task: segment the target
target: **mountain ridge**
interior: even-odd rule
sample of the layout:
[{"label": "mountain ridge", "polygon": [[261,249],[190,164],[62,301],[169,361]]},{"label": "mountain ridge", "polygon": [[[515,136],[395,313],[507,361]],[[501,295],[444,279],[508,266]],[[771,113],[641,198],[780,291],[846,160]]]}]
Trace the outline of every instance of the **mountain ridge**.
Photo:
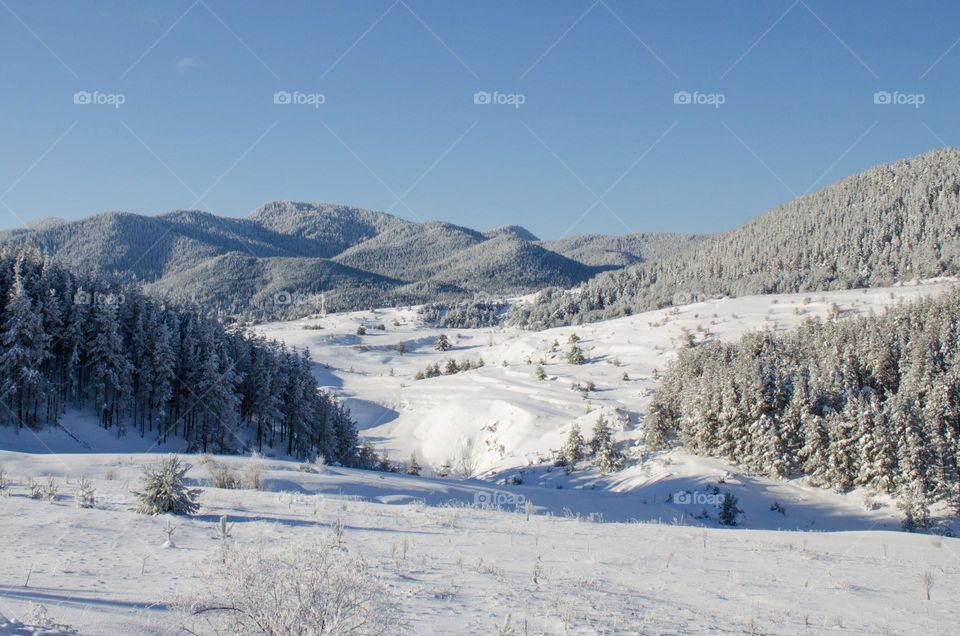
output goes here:
[{"label": "mountain ridge", "polygon": [[820,190],[786,202],[728,232],[709,237],[686,249],[612,272],[604,272],[583,284],[573,293],[543,289],[536,302],[516,307],[509,320],[534,328],[601,320],[710,297],[830,290],[882,286],[905,280],[960,274],[960,150],[948,146],[887,164],[881,164],[840,180]]},{"label": "mountain ridge", "polygon": [[[128,212],[107,212],[74,221],[52,220],[0,233],[0,242],[34,246],[59,263],[76,270],[145,283],[150,292],[183,302],[208,302],[219,311],[260,319],[295,316],[307,306],[279,306],[272,296],[325,294],[335,309],[360,309],[378,305],[464,299],[478,293],[501,296],[533,292],[544,286],[574,286],[598,273],[622,265],[598,252],[603,241],[595,236],[578,244],[580,250],[570,255],[550,249],[551,245],[518,224],[481,231],[443,221],[414,222],[386,213],[342,204],[274,201],[261,205],[245,217],[224,217],[200,210],[174,210],[151,217]],[[649,234],[628,243],[621,261],[636,262],[686,247],[685,235]]]}]

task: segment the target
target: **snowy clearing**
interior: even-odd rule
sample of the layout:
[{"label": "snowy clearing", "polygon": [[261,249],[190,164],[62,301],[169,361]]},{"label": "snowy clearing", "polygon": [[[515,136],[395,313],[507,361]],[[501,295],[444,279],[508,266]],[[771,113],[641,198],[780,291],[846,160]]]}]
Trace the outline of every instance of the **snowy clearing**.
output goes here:
[{"label": "snowy clearing", "polygon": [[[509,492],[528,495],[536,508],[528,518],[524,509],[485,510],[471,506],[481,482],[456,482],[333,468],[323,475],[302,472],[294,462],[268,461],[262,492],[203,488],[200,512],[192,517],[150,517],[133,513],[130,487],[135,487],[142,465],[153,458],[140,455],[31,455],[3,452],[0,461],[14,481],[11,496],[2,500],[5,521],[0,527],[0,540],[13,547],[1,564],[0,614],[28,625],[41,604],[52,621],[74,627],[81,633],[178,633],[177,616],[166,609],[172,598],[199,583],[201,574],[218,553],[217,523],[222,515],[233,525],[230,549],[244,550],[261,543],[276,547],[332,540],[334,524],[343,523],[345,549],[364,558],[389,590],[410,633],[493,633],[509,616],[515,629],[534,634],[579,633],[799,633],[951,633],[956,623],[959,554],[954,539],[894,532],[801,533],[683,527],[667,523],[596,523],[562,510],[563,499],[551,491],[531,487]],[[31,499],[19,479],[46,473],[61,475],[59,496],[52,503]],[[80,472],[91,477],[98,495],[95,509],[76,509],[71,496]],[[189,476],[206,484],[207,472],[196,463]],[[176,528],[170,548],[164,548],[168,518]],[[931,600],[925,601],[923,575],[932,576]],[[220,458],[242,469],[244,458]]]},{"label": "snowy clearing", "polygon": [[[0,463],[11,486],[1,499],[0,539],[11,547],[0,565],[0,633],[181,633],[188,620],[172,609],[174,602],[202,584],[222,550],[291,549],[303,544],[331,544],[363,558],[401,617],[393,627],[415,633],[535,633],[955,633],[960,556],[955,538],[903,533],[891,502],[856,491],[842,495],[794,480],[783,482],[741,473],[724,462],[677,452],[644,455],[637,444],[644,410],[685,333],[732,338],[757,327],[789,328],[805,317],[868,312],[955,284],[946,280],[886,289],[715,300],[596,324],[535,332],[504,328],[458,330],[425,328],[413,309],[387,309],[266,325],[262,331],[295,346],[310,346],[316,378],[348,401],[365,437],[403,462],[414,452],[425,467],[424,477],[330,467],[320,474],[284,457],[267,458],[260,491],[213,488],[203,458],[188,455],[190,483],[201,488],[199,513],[189,517],[145,516],[133,511],[142,467],[179,446],[158,447],[134,433],[119,441],[81,413],[63,419],[64,428],[0,432]],[[629,457],[626,469],[605,476],[585,462],[569,473],[547,461],[576,420],[587,435],[599,413],[607,415]],[[743,513],[737,528],[720,528],[715,501],[703,497],[721,489],[736,496]],[[482,368],[414,381],[417,372],[450,359],[485,362]],[[95,488],[94,508],[77,508],[73,496],[83,475]],[[57,488],[50,501],[31,497],[31,482],[42,488],[51,475]],[[565,360],[574,332],[587,360],[579,366]],[[439,334],[447,333],[454,348],[441,353],[433,348]],[[241,474],[249,458],[217,457]],[[457,475],[442,479],[431,473],[446,462]],[[220,519],[225,516],[230,538],[217,539]],[[536,378],[541,363],[547,378]]]}]

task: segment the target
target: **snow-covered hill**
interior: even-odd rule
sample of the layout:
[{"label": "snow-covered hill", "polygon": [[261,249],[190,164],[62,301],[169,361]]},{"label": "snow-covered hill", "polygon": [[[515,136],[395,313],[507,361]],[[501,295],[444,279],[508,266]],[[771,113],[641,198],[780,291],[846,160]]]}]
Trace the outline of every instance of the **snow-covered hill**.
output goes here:
[{"label": "snow-covered hill", "polygon": [[[118,440],[85,414],[70,414],[60,427],[39,431],[0,429],[0,463],[9,494],[0,498],[0,542],[9,547],[0,563],[0,633],[180,633],[185,620],[171,604],[200,588],[211,589],[209,574],[222,554],[217,527],[222,516],[229,525],[228,549],[241,552],[265,548],[294,555],[304,545],[336,544],[345,555],[361,556],[402,619],[395,627],[414,633],[462,634],[829,633],[954,633],[959,606],[953,592],[960,583],[960,542],[954,538],[901,532],[897,512],[889,501],[856,491],[844,495],[812,487],[801,480],[779,481],[740,472],[730,464],[677,451],[644,454],[639,443],[644,411],[658,385],[660,373],[690,337],[731,339],[755,328],[789,329],[808,316],[861,314],[949,288],[953,279],[883,289],[715,300],[585,326],[530,332],[508,328],[444,331],[423,325],[415,309],[384,309],[266,325],[263,332],[297,347],[310,346],[316,378],[346,399],[367,439],[401,463],[414,453],[425,468],[423,477],[331,467],[320,473],[285,457],[266,458],[260,490],[213,489],[206,459],[188,455],[190,482],[201,488],[198,513],[189,517],[147,517],[133,511],[142,467],[178,445],[159,448],[133,434]],[[615,436],[628,456],[627,468],[604,476],[585,460],[568,472],[549,461],[550,450],[560,447],[574,422],[588,433],[601,413],[615,424]],[[719,526],[716,493],[733,494],[741,511],[736,529]],[[418,381],[417,373],[451,358],[484,366]],[[83,475],[97,492],[93,509],[78,509],[72,499]],[[31,483],[45,485],[51,476],[58,488],[50,503],[31,496]],[[567,361],[573,333],[586,361],[581,365]],[[215,458],[242,473],[250,458]],[[443,332],[454,347],[442,353],[433,347]],[[449,463],[454,474],[440,479],[430,470]],[[165,545],[168,520],[174,527],[171,547]]]},{"label": "snow-covered hill", "polygon": [[[681,451],[646,456],[639,446],[644,412],[659,383],[659,376],[688,337],[734,339],[753,329],[789,329],[808,317],[834,315],[840,317],[875,312],[922,295],[940,293],[956,283],[950,278],[894,287],[809,294],[766,295],[701,302],[588,325],[533,332],[505,327],[451,331],[425,326],[414,309],[380,309],[263,326],[264,333],[298,347],[309,347],[318,380],[344,397],[365,437],[403,463],[414,453],[419,462],[435,469],[448,464],[452,471],[501,482],[510,481],[556,488],[589,488],[632,493],[652,500],[675,491],[716,482],[719,475],[736,470],[732,466],[689,456]],[[754,487],[747,496],[764,493],[758,504],[767,508],[774,503],[814,509],[803,521],[777,519],[784,526],[850,527],[851,519],[860,518],[897,527],[897,510],[887,505],[866,515],[863,494],[841,495],[805,486],[802,481],[780,482],[750,475]],[[614,423],[618,438],[631,459],[627,469],[604,477],[587,465],[569,475],[548,462],[551,450],[560,448],[574,423],[587,435],[600,414]],[[484,363],[483,367],[432,378],[414,380],[416,373],[436,363],[442,370],[449,359]],[[572,364],[566,359],[574,333],[585,356],[585,364]],[[446,333],[454,348],[440,352],[433,347],[439,334]],[[832,522],[822,518],[822,511],[837,506],[848,511]],[[748,525],[771,526],[748,515]],[[542,366],[547,378],[538,380],[537,366]]]}]

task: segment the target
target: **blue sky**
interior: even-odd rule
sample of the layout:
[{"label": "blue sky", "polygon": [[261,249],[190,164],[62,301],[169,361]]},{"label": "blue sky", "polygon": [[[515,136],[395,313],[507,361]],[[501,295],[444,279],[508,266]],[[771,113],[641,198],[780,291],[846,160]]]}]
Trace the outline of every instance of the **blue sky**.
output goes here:
[{"label": "blue sky", "polygon": [[[771,207],[873,165],[958,142],[960,2],[774,0],[703,2],[382,0],[277,3],[213,0],[82,2],[0,0],[0,140],[0,227],[16,227],[42,217],[77,218],[114,209],[153,215],[182,207],[241,217],[266,201],[281,199],[337,202],[390,211],[407,219],[440,219],[477,228],[517,222],[545,239],[586,232],[665,231],[710,232],[730,229]],[[684,90],[701,103],[677,104],[673,96]],[[505,103],[474,103],[480,90]],[[273,103],[278,90],[303,103]],[[903,103],[875,104],[878,90]],[[93,104],[73,103],[77,92],[90,93]]]}]

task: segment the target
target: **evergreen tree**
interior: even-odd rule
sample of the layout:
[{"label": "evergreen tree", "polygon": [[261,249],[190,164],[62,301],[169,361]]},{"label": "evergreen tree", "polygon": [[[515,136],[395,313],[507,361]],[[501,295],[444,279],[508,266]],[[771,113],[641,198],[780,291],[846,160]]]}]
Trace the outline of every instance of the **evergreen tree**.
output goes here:
[{"label": "evergreen tree", "polygon": [[605,418],[601,415],[595,423],[590,444],[590,451],[594,458],[594,462],[603,474],[608,474],[623,468],[625,461],[623,454],[617,449],[611,429]]},{"label": "evergreen tree", "polygon": [[410,461],[407,468],[407,474],[410,475],[419,476],[422,470],[420,465],[417,460],[416,454],[415,452],[411,454]]},{"label": "evergreen tree", "polygon": [[117,304],[100,301],[92,309],[91,340],[88,353],[91,377],[95,393],[95,406],[102,424],[107,428],[122,424],[131,394],[130,377],[132,366],[127,357],[117,317]]},{"label": "evergreen tree", "polygon": [[444,334],[440,334],[437,338],[434,347],[436,351],[444,352],[452,348],[452,345],[449,341],[448,337]]},{"label": "evergreen tree", "polygon": [[728,492],[725,493],[721,504],[721,508],[718,515],[718,520],[722,525],[731,526],[737,526],[739,515],[743,513],[743,510],[737,507],[738,501],[735,496]]},{"label": "evergreen tree", "polygon": [[144,466],[141,489],[134,493],[139,501],[137,512],[144,514],[153,515],[170,513],[180,515],[190,515],[200,508],[196,500],[200,493],[200,489],[191,489],[186,484],[185,476],[190,466],[182,463],[177,455],[161,459],[155,466]]},{"label": "evergreen tree", "polygon": [[18,429],[23,423],[37,423],[37,405],[43,397],[47,382],[41,371],[48,354],[46,347],[48,339],[43,329],[42,317],[36,310],[24,283],[24,262],[18,259],[15,267],[13,285],[8,294],[0,337],[3,349],[0,353],[0,376],[2,383],[0,394],[9,407],[7,413],[15,413]]},{"label": "evergreen tree", "polygon": [[586,443],[582,435],[578,425],[574,422],[571,426],[566,442],[560,452],[560,455],[563,459],[563,465],[572,467],[578,462],[584,459],[586,454]]}]

